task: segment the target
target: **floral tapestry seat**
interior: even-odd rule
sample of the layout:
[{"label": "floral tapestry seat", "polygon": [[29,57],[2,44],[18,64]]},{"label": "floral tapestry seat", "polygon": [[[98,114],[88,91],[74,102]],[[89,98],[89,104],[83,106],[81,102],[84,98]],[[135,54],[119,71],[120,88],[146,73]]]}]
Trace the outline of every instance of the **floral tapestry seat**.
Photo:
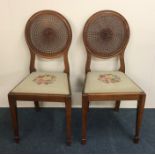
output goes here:
[{"label": "floral tapestry seat", "polygon": [[61,94],[68,95],[69,93],[68,78],[66,73],[52,72],[33,72],[28,76],[18,85],[14,88],[12,92],[21,93],[31,93],[48,94]]},{"label": "floral tapestry seat", "polygon": [[127,75],[121,72],[117,71],[112,71],[108,72],[89,72],[87,73],[86,82],[84,93],[131,93],[142,92],[141,88],[138,87],[132,80],[127,77]]}]

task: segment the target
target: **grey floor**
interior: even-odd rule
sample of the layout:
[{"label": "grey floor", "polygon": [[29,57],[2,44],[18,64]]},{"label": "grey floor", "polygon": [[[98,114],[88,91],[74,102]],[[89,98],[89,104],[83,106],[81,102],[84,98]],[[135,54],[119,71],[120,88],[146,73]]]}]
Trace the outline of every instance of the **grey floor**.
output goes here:
[{"label": "grey floor", "polygon": [[111,109],[91,109],[88,116],[88,141],[86,145],[81,145],[80,141],[81,137],[81,109],[73,109],[72,114],[73,141],[72,146],[67,146],[65,143],[65,110],[61,109],[49,108],[43,109],[39,112],[35,112],[35,110],[30,108],[23,109],[19,109],[19,113],[20,135],[21,139],[20,144],[15,144],[12,138],[13,138],[11,122],[9,109],[4,108],[0,110],[0,153],[89,153],[143,153],[155,153],[155,109],[149,109],[145,110],[143,119],[143,123],[141,135],[141,140],[139,144],[134,144],[132,140],[134,134],[136,110],[134,109],[121,109],[119,113],[115,112]]}]

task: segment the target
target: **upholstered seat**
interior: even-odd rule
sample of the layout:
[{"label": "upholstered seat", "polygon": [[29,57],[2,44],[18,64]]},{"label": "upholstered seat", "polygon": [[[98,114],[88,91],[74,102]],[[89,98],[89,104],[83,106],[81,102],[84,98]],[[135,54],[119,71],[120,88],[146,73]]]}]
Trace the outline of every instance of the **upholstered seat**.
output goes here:
[{"label": "upholstered seat", "polygon": [[28,76],[18,85],[14,88],[12,92],[19,93],[31,93],[48,94],[61,94],[68,95],[69,93],[69,89],[67,75],[66,73],[52,72],[33,72]]},{"label": "upholstered seat", "polygon": [[87,73],[86,82],[84,93],[130,93],[143,92],[137,85],[122,72],[118,71],[112,71],[108,72],[89,72]]}]

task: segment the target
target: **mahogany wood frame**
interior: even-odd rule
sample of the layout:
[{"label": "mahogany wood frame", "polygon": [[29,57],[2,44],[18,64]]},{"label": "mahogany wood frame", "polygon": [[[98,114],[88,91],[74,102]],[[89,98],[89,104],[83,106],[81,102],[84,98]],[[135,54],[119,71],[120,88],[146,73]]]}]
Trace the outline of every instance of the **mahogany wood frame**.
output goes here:
[{"label": "mahogany wood frame", "polygon": [[[85,25],[83,33],[83,38],[85,46],[87,53],[87,57],[85,71],[86,74],[91,71],[90,67],[91,63],[91,57],[93,56],[105,59],[116,56],[118,56],[120,60],[120,66],[119,71],[125,73],[125,68],[124,55],[125,49],[127,45],[129,38],[129,27],[127,22],[123,16],[118,13],[114,11],[108,10],[104,10],[106,11],[101,11],[96,13],[89,18]],[[107,57],[106,57],[103,55],[91,50],[91,49],[87,43],[86,36],[87,29],[90,23],[99,15],[113,15],[119,17],[124,23],[126,30],[126,34],[125,41],[122,46],[116,53],[115,55],[111,55]],[[137,100],[138,104],[137,105],[137,111],[136,128],[135,132],[134,141],[136,143],[138,143],[140,138],[140,130],[142,122],[142,117],[144,109],[146,95],[145,92],[135,93],[110,93],[85,93],[83,88],[82,97],[82,144],[85,144],[86,142],[87,122],[87,114],[89,110],[89,105],[90,101],[95,101],[112,100],[116,100],[115,111],[119,111],[120,105],[120,101],[123,100]]]},{"label": "mahogany wood frame", "polygon": [[[22,93],[17,93],[10,91],[10,93],[8,95],[9,102],[12,119],[13,128],[14,132],[15,142],[18,143],[19,143],[19,128],[18,124],[17,107],[17,100],[28,101],[34,101],[34,103],[36,110],[39,110],[39,101],[58,102],[65,102],[66,116],[66,128],[67,144],[69,144],[70,145],[72,140],[71,139],[71,93],[69,75],[69,71],[68,52],[71,43],[72,37],[72,33],[70,25],[65,17],[60,14],[57,12],[49,10],[44,10],[36,13],[28,20],[25,30],[25,35],[27,44],[29,48],[31,56],[30,62],[30,66],[29,68],[31,73],[36,71],[35,66],[35,61],[36,55],[46,58],[51,59],[58,57],[63,56],[64,60],[64,72],[67,73],[68,77],[69,89],[69,95],[51,94],[46,93],[48,94]],[[68,31],[68,35],[69,35],[66,45],[63,50],[56,53],[50,55],[42,53],[41,52],[36,50],[31,44],[30,42],[29,29],[31,24],[36,17],[45,14],[49,14],[54,15],[58,17],[64,22],[66,27]]]}]

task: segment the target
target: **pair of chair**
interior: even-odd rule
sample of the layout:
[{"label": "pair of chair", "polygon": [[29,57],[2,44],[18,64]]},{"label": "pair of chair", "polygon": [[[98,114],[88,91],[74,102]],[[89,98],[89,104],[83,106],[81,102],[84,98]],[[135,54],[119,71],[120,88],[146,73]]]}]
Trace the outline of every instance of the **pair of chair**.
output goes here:
[{"label": "pair of chair", "polygon": [[[34,104],[37,110],[39,109],[39,101],[61,102],[65,102],[66,114],[66,123],[67,143],[71,145],[71,93],[69,76],[69,72],[68,51],[71,43],[72,35],[71,28],[64,16],[55,11],[45,10],[36,13],[28,20],[25,31],[26,42],[27,42],[31,54],[30,67],[30,74],[11,91],[8,95],[9,102],[12,118],[15,140],[18,144],[19,140],[19,135],[17,111],[17,100],[34,101]],[[82,143],[86,144],[86,137],[87,115],[89,108],[89,102],[93,101],[110,100],[115,100],[116,102],[115,110],[118,112],[121,100],[138,100],[137,112],[136,131],[134,141],[138,143],[140,134],[140,130],[145,101],[145,92],[140,88],[131,80],[127,77],[125,73],[124,52],[129,39],[129,27],[127,22],[123,16],[116,12],[108,10],[98,12],[89,18],[89,19],[85,25],[83,33],[83,38],[87,53],[85,85],[82,94]],[[37,72],[35,66],[35,60],[36,56],[51,59],[63,56],[64,60],[64,73],[56,72]],[[116,56],[120,59],[120,66],[119,71],[99,72],[93,72],[90,68],[92,55],[99,58],[110,58]]]}]

